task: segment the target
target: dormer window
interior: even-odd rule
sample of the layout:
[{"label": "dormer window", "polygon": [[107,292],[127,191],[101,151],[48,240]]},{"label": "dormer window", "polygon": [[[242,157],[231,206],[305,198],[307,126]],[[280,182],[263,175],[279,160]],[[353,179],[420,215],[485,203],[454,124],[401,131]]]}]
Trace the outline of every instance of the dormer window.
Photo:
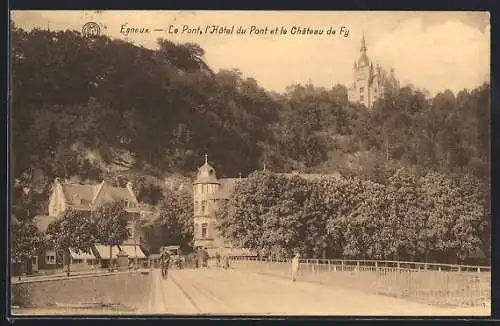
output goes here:
[{"label": "dormer window", "polygon": [[212,169],[209,170],[209,174],[211,177],[214,173],[214,170]]},{"label": "dormer window", "polygon": [[124,204],[126,208],[134,208],[136,207],[135,203],[132,202],[127,200],[124,200]]}]

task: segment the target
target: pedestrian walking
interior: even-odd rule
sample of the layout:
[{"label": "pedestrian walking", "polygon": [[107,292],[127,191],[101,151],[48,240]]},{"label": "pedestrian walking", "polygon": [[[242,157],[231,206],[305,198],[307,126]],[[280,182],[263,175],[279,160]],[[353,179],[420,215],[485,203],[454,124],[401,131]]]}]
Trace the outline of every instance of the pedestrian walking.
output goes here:
[{"label": "pedestrian walking", "polygon": [[221,256],[218,251],[217,253],[216,251],[216,267],[219,269],[221,266]]},{"label": "pedestrian walking", "polygon": [[164,249],[161,253],[160,259],[161,261],[161,266],[162,278],[167,278],[168,274],[168,270],[170,263],[171,258],[169,253],[165,250]]},{"label": "pedestrian walking", "polygon": [[299,267],[299,261],[300,257],[299,253],[296,253],[292,259],[292,279],[295,283],[296,280]]}]

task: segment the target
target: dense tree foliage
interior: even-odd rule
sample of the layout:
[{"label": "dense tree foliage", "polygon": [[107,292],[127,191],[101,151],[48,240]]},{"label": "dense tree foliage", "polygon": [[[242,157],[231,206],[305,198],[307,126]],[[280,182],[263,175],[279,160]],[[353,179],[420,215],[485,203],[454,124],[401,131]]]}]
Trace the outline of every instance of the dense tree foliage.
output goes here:
[{"label": "dense tree foliage", "polygon": [[[11,234],[11,258],[14,263],[29,263],[33,257],[37,256],[46,244],[43,234],[41,234],[35,224],[30,221],[23,221],[23,220],[12,223]],[[19,278],[21,277],[21,273],[19,273]]]},{"label": "dense tree foliage", "polygon": [[193,197],[186,193],[167,190],[165,192],[165,199],[159,204],[159,216],[156,222],[156,227],[161,230],[161,237],[162,241],[161,246],[166,245],[180,245],[185,252],[191,247],[193,238]]},{"label": "dense tree foliage", "polygon": [[96,232],[95,225],[91,219],[90,215],[85,212],[68,209],[60,217],[49,225],[45,234],[48,236],[48,243],[59,253],[66,255],[67,267],[67,275],[70,276],[70,266],[69,261],[70,249],[90,253],[95,240]]},{"label": "dense tree foliage", "polygon": [[404,260],[434,262],[463,262],[485,248],[489,239],[483,233],[488,217],[485,198],[478,187],[478,179],[470,176],[454,181],[441,174],[431,173],[419,178],[414,172],[399,168],[386,185],[349,177],[334,177],[312,180],[264,172],[256,172],[238,185],[228,201],[223,204],[218,213],[219,219],[218,227],[224,236],[236,245],[253,249],[264,255],[288,255],[299,249],[306,257],[315,258],[330,257],[343,258]]},{"label": "dense tree foliage", "polygon": [[423,169],[436,169],[443,172],[471,172],[486,179],[488,173],[489,149],[489,84],[456,95],[446,90],[429,100],[420,91],[407,87],[386,94],[371,111],[347,104],[347,89],[339,84],[329,90],[307,85],[293,85],[283,95],[266,92],[252,78],[243,78],[238,70],[212,72],[203,60],[204,50],[193,44],[175,44],[166,40],[158,40],[158,50],[150,50],[103,36],[94,41],[83,38],[77,31],[52,32],[34,29],[30,33],[15,27],[12,32],[13,126],[13,173],[16,178],[39,169],[52,181],[55,176],[69,178],[73,176],[92,180],[102,178],[106,167],[113,164],[148,173],[190,173],[196,169],[203,154],[208,152],[220,175],[234,176],[251,172],[264,164],[276,171],[296,169],[307,170],[341,170],[348,167],[356,173],[375,178],[382,173],[380,166],[389,159],[405,165],[415,165]]},{"label": "dense tree foliage", "polygon": [[96,241],[109,247],[109,256],[112,260],[112,247],[120,244],[130,236],[127,226],[128,222],[127,213],[122,202],[109,202],[101,205],[95,210],[92,213],[92,218],[94,222]]}]

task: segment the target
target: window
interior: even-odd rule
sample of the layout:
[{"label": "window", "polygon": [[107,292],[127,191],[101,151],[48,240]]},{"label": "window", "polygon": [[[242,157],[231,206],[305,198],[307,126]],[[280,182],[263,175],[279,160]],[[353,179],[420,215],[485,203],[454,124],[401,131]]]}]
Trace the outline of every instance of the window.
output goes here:
[{"label": "window", "polygon": [[130,221],[129,224],[127,226],[127,230],[130,238],[132,238],[134,234],[134,230],[133,225],[131,225]]},{"label": "window", "polygon": [[46,251],[45,257],[45,261],[47,265],[52,265],[56,264],[56,255],[55,251],[51,251]]},{"label": "window", "polygon": [[364,95],[361,95],[360,97],[360,101],[363,102],[364,100]]},{"label": "window", "polygon": [[364,91],[364,87],[360,87],[360,93],[361,95]]},{"label": "window", "polygon": [[201,204],[202,208],[201,206],[202,213],[205,213],[207,208],[206,205],[206,201],[204,200],[202,200],[202,206]]},{"label": "window", "polygon": [[378,92],[377,91],[377,88],[374,88],[374,93]]},{"label": "window", "polygon": [[202,238],[206,238],[207,237],[207,233],[208,225],[207,223],[202,223],[201,228],[201,236]]}]

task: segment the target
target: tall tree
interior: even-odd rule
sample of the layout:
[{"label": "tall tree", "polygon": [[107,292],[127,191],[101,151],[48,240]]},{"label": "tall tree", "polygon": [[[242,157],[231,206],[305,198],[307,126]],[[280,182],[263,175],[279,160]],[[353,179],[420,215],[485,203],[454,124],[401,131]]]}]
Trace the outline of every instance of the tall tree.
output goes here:
[{"label": "tall tree", "polygon": [[124,204],[120,202],[108,202],[99,206],[97,209],[92,212],[92,216],[95,222],[95,228],[96,240],[100,243],[109,247],[110,267],[113,260],[112,253],[112,247],[119,245],[130,236],[127,227],[127,220],[128,214],[124,208]]},{"label": "tall tree", "polygon": [[161,202],[158,220],[156,222],[163,232],[164,245],[180,245],[183,249],[188,250],[193,239],[193,201],[192,197],[184,193],[180,193],[166,189],[165,194],[165,199]]},{"label": "tall tree", "polygon": [[90,217],[87,213],[81,211],[69,209],[65,211],[60,217],[49,225],[46,232],[48,239],[48,243],[55,248],[57,252],[63,253],[66,258],[67,268],[67,276],[70,276],[71,264],[71,257],[70,250],[81,251],[88,253],[90,253],[95,240],[95,230],[94,225]]},{"label": "tall tree", "polygon": [[[38,255],[45,245],[45,239],[36,226],[30,221],[19,220],[12,224],[11,233],[11,259],[17,263],[26,263],[30,262],[32,258]],[[19,274],[19,279],[21,279],[21,271]]]}]

